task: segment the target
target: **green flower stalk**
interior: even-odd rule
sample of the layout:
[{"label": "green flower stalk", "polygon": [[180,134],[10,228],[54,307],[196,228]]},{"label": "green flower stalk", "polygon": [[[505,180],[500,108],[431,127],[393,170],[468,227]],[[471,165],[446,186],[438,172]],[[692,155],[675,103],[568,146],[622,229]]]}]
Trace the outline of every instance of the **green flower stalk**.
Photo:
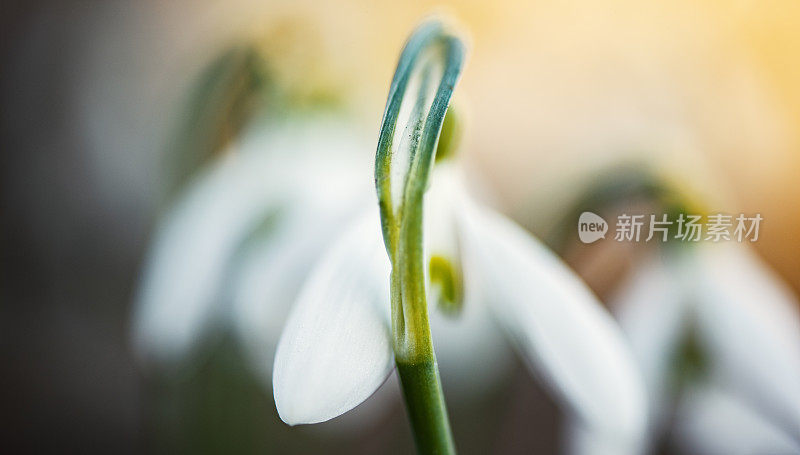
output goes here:
[{"label": "green flower stalk", "polygon": [[[395,359],[418,449],[422,453],[455,453],[454,445],[450,429],[431,337],[426,296],[423,247],[423,200],[450,98],[460,74],[464,57],[464,46],[458,38],[447,33],[440,22],[428,22],[419,27],[408,41],[401,55],[391,86],[382,124],[376,156],[375,173],[384,242],[392,265],[391,280],[391,315]],[[399,129],[397,120],[408,111],[407,123]]]}]

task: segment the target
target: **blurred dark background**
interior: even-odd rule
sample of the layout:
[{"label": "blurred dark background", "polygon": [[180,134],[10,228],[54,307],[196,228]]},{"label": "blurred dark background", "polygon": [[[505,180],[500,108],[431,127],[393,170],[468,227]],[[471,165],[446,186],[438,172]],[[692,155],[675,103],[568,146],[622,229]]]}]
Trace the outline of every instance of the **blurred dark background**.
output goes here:
[{"label": "blurred dark background", "polygon": [[101,25],[102,15],[95,11],[115,8],[106,2],[8,2],[0,7],[1,58],[0,71],[0,147],[2,151],[2,268],[0,334],[3,354],[2,383],[3,446],[10,452],[140,452],[143,444],[141,382],[129,351],[126,330],[130,297],[147,234],[147,220],[141,202],[109,193],[99,182],[88,151],[98,147],[84,134],[77,100],[84,74],[80,66],[94,37],[86,31]]}]

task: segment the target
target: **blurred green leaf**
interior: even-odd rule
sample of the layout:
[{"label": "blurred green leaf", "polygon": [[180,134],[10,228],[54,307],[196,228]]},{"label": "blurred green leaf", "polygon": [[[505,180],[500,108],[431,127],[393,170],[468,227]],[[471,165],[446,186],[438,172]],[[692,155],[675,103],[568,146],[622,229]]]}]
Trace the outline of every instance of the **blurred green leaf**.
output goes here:
[{"label": "blurred green leaf", "polygon": [[180,118],[179,125],[168,149],[167,158],[167,168],[170,176],[167,180],[166,196],[171,198],[198,169],[219,153],[237,136],[252,117],[265,107],[270,85],[266,63],[254,46],[240,45],[228,49],[211,62],[198,78],[189,95],[186,107]]}]

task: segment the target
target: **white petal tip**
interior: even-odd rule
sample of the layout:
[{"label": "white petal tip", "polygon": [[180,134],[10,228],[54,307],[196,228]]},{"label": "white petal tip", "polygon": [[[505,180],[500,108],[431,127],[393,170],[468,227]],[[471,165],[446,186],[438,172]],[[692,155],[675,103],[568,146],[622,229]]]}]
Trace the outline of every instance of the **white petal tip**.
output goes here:
[{"label": "white petal tip", "polygon": [[390,374],[394,366],[388,318],[389,293],[388,288],[389,263],[383,246],[378,215],[371,212],[358,222],[331,248],[312,272],[300,293],[278,343],[273,370],[273,395],[279,415],[283,421],[290,425],[320,423],[338,416],[357,406],[373,394]]}]

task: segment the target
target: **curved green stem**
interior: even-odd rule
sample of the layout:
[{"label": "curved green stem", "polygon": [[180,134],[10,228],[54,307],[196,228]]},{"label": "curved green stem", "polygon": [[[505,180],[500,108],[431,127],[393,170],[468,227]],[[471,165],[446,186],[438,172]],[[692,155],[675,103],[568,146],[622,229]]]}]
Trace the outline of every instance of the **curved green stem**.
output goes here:
[{"label": "curved green stem", "polygon": [[[402,52],[391,86],[383,119],[376,156],[375,177],[379,200],[384,241],[392,264],[391,285],[392,326],[395,357],[418,450],[422,453],[450,454],[455,452],[448,420],[432,343],[427,309],[423,247],[423,200],[448,104],[461,71],[464,55],[464,47],[459,39],[447,33],[439,22],[426,22],[413,33]],[[401,130],[396,129],[401,113],[407,113]],[[401,180],[402,186],[393,187],[393,178]]]}]

